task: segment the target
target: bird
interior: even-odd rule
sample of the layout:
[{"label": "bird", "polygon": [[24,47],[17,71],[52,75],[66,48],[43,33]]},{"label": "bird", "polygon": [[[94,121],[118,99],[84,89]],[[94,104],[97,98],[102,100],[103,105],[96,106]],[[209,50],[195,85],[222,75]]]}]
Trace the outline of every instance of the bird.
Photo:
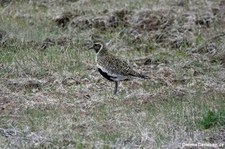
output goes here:
[{"label": "bird", "polygon": [[114,91],[114,95],[117,94],[118,86],[119,82],[124,81],[132,80],[134,78],[138,78],[147,79],[148,77],[144,75],[137,72],[131,68],[126,61],[123,60],[109,52],[106,46],[103,41],[99,40],[92,40],[92,46],[88,48],[93,49],[96,53],[96,60],[97,68],[100,74],[105,78],[110,81],[115,83]]}]

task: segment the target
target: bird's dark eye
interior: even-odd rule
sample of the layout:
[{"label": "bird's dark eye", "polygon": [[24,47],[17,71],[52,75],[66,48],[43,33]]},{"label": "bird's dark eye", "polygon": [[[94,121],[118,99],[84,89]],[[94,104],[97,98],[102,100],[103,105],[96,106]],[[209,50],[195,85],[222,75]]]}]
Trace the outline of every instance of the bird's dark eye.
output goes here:
[{"label": "bird's dark eye", "polygon": [[94,44],[94,46],[93,46],[95,51],[97,52],[101,49],[102,45],[100,44]]},{"label": "bird's dark eye", "polygon": [[94,44],[94,48],[96,49],[100,49],[101,47],[101,45],[99,44]]}]

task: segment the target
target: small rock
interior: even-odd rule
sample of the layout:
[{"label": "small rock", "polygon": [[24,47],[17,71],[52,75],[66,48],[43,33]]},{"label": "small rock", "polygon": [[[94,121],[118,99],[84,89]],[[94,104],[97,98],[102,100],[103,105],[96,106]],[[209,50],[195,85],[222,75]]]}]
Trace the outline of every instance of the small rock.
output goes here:
[{"label": "small rock", "polygon": [[56,17],[55,22],[58,24],[56,25],[63,28],[66,27],[69,23],[70,21],[73,16],[74,15],[70,12],[63,12],[60,16]]}]

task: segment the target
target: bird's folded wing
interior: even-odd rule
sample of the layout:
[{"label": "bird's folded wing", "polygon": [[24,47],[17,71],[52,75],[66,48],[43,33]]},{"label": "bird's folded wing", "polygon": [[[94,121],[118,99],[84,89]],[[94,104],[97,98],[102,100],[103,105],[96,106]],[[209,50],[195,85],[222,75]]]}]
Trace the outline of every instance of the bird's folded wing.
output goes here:
[{"label": "bird's folded wing", "polygon": [[128,64],[127,62],[118,58],[114,57],[110,59],[109,59],[107,63],[108,63],[108,69],[110,72],[114,72],[120,75],[129,76],[129,75],[132,76],[136,76],[138,73],[133,70]]}]

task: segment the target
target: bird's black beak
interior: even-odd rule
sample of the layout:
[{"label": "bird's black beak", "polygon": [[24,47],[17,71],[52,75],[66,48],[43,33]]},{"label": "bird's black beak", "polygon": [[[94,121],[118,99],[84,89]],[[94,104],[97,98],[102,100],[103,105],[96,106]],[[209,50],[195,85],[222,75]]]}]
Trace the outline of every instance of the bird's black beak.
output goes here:
[{"label": "bird's black beak", "polygon": [[93,49],[94,48],[94,44],[93,43],[89,41],[87,44],[87,48],[89,49]]},{"label": "bird's black beak", "polygon": [[89,45],[88,48],[89,49],[93,49],[95,47],[93,45]]}]

